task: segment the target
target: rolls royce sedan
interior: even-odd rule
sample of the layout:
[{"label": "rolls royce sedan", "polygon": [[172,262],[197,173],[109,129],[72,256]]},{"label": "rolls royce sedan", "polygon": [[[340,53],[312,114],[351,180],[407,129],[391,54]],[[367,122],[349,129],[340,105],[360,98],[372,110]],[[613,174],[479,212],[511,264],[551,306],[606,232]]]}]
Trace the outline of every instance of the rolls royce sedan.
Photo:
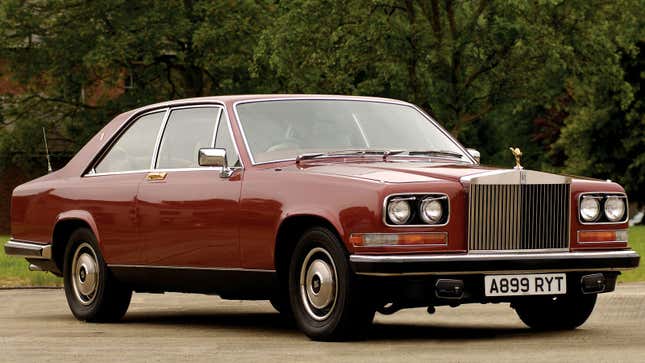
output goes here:
[{"label": "rolls royce sedan", "polygon": [[12,238],[4,245],[6,254],[26,258],[32,270],[44,270],[63,277],[67,301],[74,317],[86,322],[118,321],[125,315],[133,292],[177,292],[214,294],[226,299],[269,300],[280,313],[292,318],[306,335],[315,340],[345,340],[365,336],[376,312],[390,314],[404,308],[426,307],[431,314],[436,306],[472,303],[509,303],[521,320],[533,329],[573,329],[584,323],[593,311],[597,294],[613,291],[620,271],[638,266],[640,256],[628,247],[628,208],[625,190],[614,182],[551,174],[521,167],[521,149],[510,148],[508,169],[480,166],[478,153],[461,145],[431,117],[410,103],[382,98],[310,95],[250,95],[185,99],[146,106],[116,116],[77,153],[65,167],[15,188],[11,204]]}]

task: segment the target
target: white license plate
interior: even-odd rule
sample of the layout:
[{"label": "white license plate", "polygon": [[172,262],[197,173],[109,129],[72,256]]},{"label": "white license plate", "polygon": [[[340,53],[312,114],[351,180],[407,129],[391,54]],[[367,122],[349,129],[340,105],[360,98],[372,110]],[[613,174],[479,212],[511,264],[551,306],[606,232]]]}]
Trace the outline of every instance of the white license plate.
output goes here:
[{"label": "white license plate", "polygon": [[555,273],[551,274],[533,274],[511,275],[493,275],[485,276],[485,296],[511,296],[534,295],[545,295],[566,294],[566,274],[562,273]]}]

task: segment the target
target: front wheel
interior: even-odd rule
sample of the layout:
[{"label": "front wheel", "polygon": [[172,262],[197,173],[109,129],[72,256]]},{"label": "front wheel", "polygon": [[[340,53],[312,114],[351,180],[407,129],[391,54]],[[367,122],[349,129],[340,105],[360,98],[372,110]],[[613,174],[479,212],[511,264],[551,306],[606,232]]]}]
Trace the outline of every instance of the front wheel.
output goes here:
[{"label": "front wheel", "polygon": [[340,340],[360,338],[372,322],[375,312],[375,306],[370,302],[367,294],[360,292],[361,288],[350,268],[347,255],[338,238],[326,228],[316,227],[304,233],[296,246],[289,271],[289,294],[294,317],[301,330],[313,340]]},{"label": "front wheel", "polygon": [[97,246],[96,240],[92,232],[88,229],[82,228],[73,232],[66,247],[64,265],[64,288],[68,304],[74,316],[79,320],[97,322],[110,322],[119,320],[127,311],[132,295],[132,290],[120,284],[111,274]]},{"label": "front wheel", "polygon": [[593,294],[591,295],[566,295],[554,297],[536,297],[523,300],[517,302],[512,305],[515,309],[520,319],[528,326],[537,330],[571,330],[576,328],[585,323],[591,314],[595,306],[597,295]]}]

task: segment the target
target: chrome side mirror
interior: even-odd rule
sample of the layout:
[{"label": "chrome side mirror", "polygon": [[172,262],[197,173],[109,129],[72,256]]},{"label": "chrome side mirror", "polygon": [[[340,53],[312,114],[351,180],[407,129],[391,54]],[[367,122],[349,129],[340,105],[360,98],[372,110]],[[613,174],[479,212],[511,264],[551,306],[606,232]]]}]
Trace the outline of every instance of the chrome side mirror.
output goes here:
[{"label": "chrome side mirror", "polygon": [[222,171],[220,175],[221,177],[226,178],[232,174],[232,170],[228,166],[226,155],[226,149],[220,148],[200,148],[198,155],[198,162],[200,166],[209,167],[221,167]]},{"label": "chrome side mirror", "polygon": [[480,165],[480,153],[478,150],[471,148],[466,148],[467,152],[474,158],[478,165],[479,163]]}]

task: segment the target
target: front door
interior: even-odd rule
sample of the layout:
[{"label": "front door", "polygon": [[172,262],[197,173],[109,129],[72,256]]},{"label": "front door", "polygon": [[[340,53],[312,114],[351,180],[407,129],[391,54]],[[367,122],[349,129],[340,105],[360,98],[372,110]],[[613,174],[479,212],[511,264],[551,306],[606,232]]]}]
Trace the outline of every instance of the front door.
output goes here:
[{"label": "front door", "polygon": [[[239,238],[239,201],[242,179],[242,168],[234,168],[239,164],[235,149],[229,147],[231,138],[228,120],[220,106],[191,106],[171,109],[159,145],[153,170],[145,177],[139,188],[137,205],[139,220],[139,234],[144,246],[145,261],[148,266],[209,268],[218,267],[238,267],[240,262],[238,242]],[[202,167],[198,166],[198,152],[200,148],[210,148],[214,146],[226,148],[230,165],[236,170],[228,177],[222,177],[220,168]]]}]

